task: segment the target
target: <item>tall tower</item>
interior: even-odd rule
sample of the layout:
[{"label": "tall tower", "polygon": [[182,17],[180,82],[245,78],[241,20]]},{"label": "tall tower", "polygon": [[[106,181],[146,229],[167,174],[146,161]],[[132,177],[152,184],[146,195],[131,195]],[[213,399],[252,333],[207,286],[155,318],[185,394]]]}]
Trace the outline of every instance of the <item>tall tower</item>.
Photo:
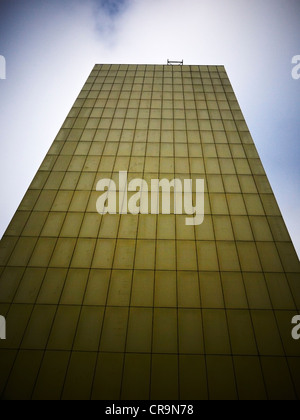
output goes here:
[{"label": "tall tower", "polygon": [[[0,315],[6,318],[6,340],[0,340],[0,394],[3,399],[192,399],[300,399],[300,341],[292,339],[292,319],[300,313],[300,274],[299,262],[254,144],[223,66],[95,65],[18,209],[1,242],[0,248]],[[186,226],[186,214],[99,214],[95,207],[101,193],[95,189],[100,179],[118,180],[119,171],[127,171],[129,180],[140,178],[149,183],[153,179],[203,179],[205,184],[205,215],[202,225]]]}]

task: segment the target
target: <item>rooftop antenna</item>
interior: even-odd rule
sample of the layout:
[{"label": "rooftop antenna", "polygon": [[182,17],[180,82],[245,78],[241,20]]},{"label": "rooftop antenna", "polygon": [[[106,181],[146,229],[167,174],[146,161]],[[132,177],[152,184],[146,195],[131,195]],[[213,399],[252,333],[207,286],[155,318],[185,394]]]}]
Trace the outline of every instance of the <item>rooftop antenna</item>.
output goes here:
[{"label": "rooftop antenna", "polygon": [[167,61],[167,65],[183,65],[183,60],[181,61],[173,61],[168,59]]}]

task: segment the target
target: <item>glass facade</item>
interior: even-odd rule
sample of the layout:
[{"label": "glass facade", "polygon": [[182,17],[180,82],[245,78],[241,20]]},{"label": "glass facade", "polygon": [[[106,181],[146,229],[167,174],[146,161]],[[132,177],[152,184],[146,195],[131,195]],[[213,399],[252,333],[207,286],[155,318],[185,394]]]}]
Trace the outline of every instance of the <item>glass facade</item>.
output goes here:
[{"label": "glass facade", "polygon": [[[95,65],[18,209],[0,244],[0,314],[7,320],[7,339],[0,341],[0,394],[3,399],[91,399],[128,400],[275,399],[300,399],[300,342],[292,338],[292,318],[300,313],[300,265],[256,149],[223,66]],[[96,191],[97,181],[105,178],[117,180],[120,171],[127,171],[129,180],[141,178],[150,183],[151,179],[205,179],[205,217],[202,225],[186,226],[184,214],[98,214],[95,206],[100,193]]]}]

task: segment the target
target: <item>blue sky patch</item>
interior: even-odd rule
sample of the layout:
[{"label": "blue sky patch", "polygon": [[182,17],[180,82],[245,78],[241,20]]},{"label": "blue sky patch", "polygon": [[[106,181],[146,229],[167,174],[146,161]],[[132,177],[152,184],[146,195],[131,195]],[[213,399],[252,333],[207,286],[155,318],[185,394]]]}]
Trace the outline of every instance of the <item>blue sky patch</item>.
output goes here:
[{"label": "blue sky patch", "polygon": [[105,9],[108,13],[109,15],[113,16],[118,14],[123,11],[125,6],[128,1],[126,0],[98,0],[100,6]]}]

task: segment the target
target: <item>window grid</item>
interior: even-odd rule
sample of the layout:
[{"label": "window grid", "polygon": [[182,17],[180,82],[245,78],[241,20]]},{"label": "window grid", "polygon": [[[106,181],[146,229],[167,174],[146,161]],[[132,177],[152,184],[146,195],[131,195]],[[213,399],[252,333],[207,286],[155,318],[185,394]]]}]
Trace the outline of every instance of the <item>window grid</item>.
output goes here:
[{"label": "window grid", "polygon": [[[224,68],[220,66],[173,66],[96,65],[73,106],[22,202],[1,243],[0,266],[0,310],[15,330],[14,338],[0,343],[6,366],[0,390],[5,397],[18,393],[27,399],[44,397],[47,391],[57,399],[78,396],[85,399],[160,398],[253,398],[300,397],[297,376],[299,348],[289,337],[285,327],[300,308],[299,291],[299,263],[255,147]],[[184,215],[97,215],[96,210],[96,182],[103,177],[117,180],[119,170],[127,169],[129,179],[140,178],[149,181],[153,178],[205,178],[205,220],[201,226],[189,227],[184,225]],[[26,375],[26,390],[17,384],[18,373],[30,364],[33,370]],[[52,385],[48,371],[57,359],[61,369],[53,374],[57,381]],[[72,384],[82,375],[81,368],[86,370],[86,377],[77,391]],[[131,375],[135,365],[139,367],[136,380]],[[225,378],[216,381],[217,367]],[[250,377],[248,389],[244,383],[246,374]],[[279,377],[285,386],[279,388]]]}]

